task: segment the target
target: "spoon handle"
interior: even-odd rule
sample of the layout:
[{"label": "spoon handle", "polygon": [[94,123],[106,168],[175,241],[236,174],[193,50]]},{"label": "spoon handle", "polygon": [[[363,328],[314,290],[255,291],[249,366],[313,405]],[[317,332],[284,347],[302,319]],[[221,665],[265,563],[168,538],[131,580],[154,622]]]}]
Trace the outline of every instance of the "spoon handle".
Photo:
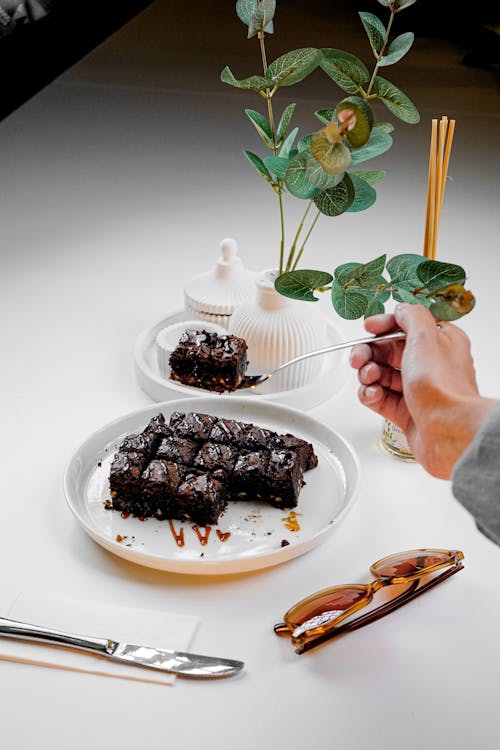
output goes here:
[{"label": "spoon handle", "polygon": [[331,352],[351,347],[358,344],[369,343],[377,343],[387,341],[401,340],[406,337],[406,333],[402,331],[395,332],[378,336],[369,336],[355,340],[334,344],[299,356],[286,362],[274,370],[274,374],[291,365],[306,359]]}]

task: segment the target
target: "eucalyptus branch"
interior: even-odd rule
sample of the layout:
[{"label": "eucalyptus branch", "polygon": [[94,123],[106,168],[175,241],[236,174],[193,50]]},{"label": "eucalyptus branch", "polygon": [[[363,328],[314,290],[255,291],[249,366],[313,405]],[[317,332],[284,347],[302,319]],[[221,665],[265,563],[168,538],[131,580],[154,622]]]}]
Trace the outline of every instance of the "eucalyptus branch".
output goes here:
[{"label": "eucalyptus branch", "polygon": [[[286,52],[268,63],[266,48],[266,33],[272,33],[277,0],[236,0],[236,13],[248,29],[248,38],[258,37],[263,73],[238,79],[227,65],[221,72],[221,80],[237,89],[253,91],[266,100],[267,115],[251,110],[245,110],[269,152],[264,158],[249,151],[244,151],[246,158],[278,196],[280,223],[279,276],[274,286],[282,293],[299,299],[314,300],[313,289],[328,289],[333,277],[328,272],[302,271],[296,269],[321,213],[333,219],[348,211],[359,212],[371,208],[377,197],[373,185],[384,177],[384,170],[349,170],[350,164],[358,164],[385,153],[392,145],[390,123],[376,123],[370,100],[377,99],[394,115],[408,124],[416,124],[420,117],[414,104],[401,90],[389,81],[377,77],[379,67],[392,65],[404,56],[412,46],[414,35],[409,32],[390,41],[395,14],[416,0],[378,0],[391,13],[387,24],[372,13],[359,13],[376,60],[371,72],[357,56],[334,47],[326,48],[303,47]],[[294,86],[319,68],[347,94],[334,108],[322,109],[314,113],[326,127],[298,138],[299,127],[290,127],[296,103],[289,103],[278,118],[273,109],[273,97],[280,88]],[[285,198],[305,200],[307,205],[299,224],[291,233],[292,243],[287,248],[284,206]],[[391,294],[393,287],[380,285],[369,293],[378,299]],[[380,282],[380,257],[375,263],[369,284]],[[342,289],[334,279],[332,288],[332,302]],[[358,292],[354,296],[352,314],[362,295]],[[317,212],[311,220],[311,207],[314,202]],[[405,287],[397,291],[405,296]]]},{"label": "eucalyptus branch", "polygon": [[321,213],[319,209],[314,219],[306,236],[295,261],[292,267],[292,271],[296,270],[298,263],[300,260],[304,250],[306,244],[314,228]]},{"label": "eucalyptus branch", "polygon": [[[282,180],[278,179],[278,188],[276,191],[278,195],[281,235],[280,242],[279,265],[279,273],[283,273],[284,259],[285,235],[285,225],[283,199],[283,184]],[[272,104],[272,93],[267,89],[266,94],[269,121],[272,137],[272,145],[273,155],[277,156],[278,150],[276,138],[276,133],[274,115]],[[266,75],[268,66],[267,61],[267,57],[265,45],[265,33],[262,29],[258,34],[262,60],[264,75]]]},{"label": "eucalyptus branch", "polygon": [[305,222],[306,218],[311,207],[313,203],[312,199],[308,204],[308,205],[302,218],[295,235],[294,240],[289,253],[285,270],[287,271],[291,270],[292,264],[296,250],[297,243]]},{"label": "eucalyptus branch", "polygon": [[395,17],[395,11],[391,9],[391,15],[388,23],[384,40],[381,50],[377,54],[374,49],[374,53],[376,62],[366,93],[363,92],[365,98],[374,98],[371,92],[376,76],[378,72],[380,62],[384,55],[384,53],[388,43],[392,25]]}]

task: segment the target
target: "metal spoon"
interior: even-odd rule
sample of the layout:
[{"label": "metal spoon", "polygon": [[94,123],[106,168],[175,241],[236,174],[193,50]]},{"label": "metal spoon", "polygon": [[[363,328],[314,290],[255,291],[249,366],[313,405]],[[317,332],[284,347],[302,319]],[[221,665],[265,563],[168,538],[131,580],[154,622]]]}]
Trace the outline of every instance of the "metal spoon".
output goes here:
[{"label": "metal spoon", "polygon": [[358,344],[369,343],[376,343],[386,341],[405,339],[406,335],[404,331],[398,331],[393,333],[376,336],[372,336],[346,342],[343,342],[309,352],[294,358],[284,363],[269,373],[254,375],[246,375],[238,386],[236,390],[253,388],[265,382],[284,369],[303,360],[323,354],[351,347]]}]

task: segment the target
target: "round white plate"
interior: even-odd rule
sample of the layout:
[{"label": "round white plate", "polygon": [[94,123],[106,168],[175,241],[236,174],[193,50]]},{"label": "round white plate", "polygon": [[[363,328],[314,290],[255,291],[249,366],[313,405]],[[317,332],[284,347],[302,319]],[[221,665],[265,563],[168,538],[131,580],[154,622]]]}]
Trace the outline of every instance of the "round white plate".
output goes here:
[{"label": "round white plate", "polygon": [[[346,349],[320,356],[317,360],[316,378],[309,384],[299,388],[283,391],[272,390],[276,381],[272,380],[258,388],[247,391],[245,396],[259,401],[266,400],[302,409],[311,409],[337,395],[346,383],[349,372],[347,361],[348,353]],[[183,398],[204,397],[211,395],[209,391],[184,385],[164,377],[160,372],[157,361],[156,338],[159,332],[164,328],[187,318],[188,313],[184,310],[178,310],[152,327],[146,329],[137,338],[134,349],[134,356],[136,377],[140,386],[153,400],[157,402]],[[343,338],[331,321],[327,319],[327,345],[340,342]],[[226,399],[241,398],[240,391],[219,394],[219,398]]]},{"label": "round white plate", "polygon": [[[218,395],[205,398],[166,402],[145,408],[122,417],[103,427],[88,438],[73,455],[65,471],[64,486],[68,504],[83,529],[97,542],[111,552],[132,562],[164,571],[201,575],[217,575],[255,570],[278,564],[302,554],[319,543],[333,530],[353,504],[357,494],[359,482],[359,467],[357,455],[348,442],[332,429],[309,416],[288,407],[248,398],[222,399]],[[257,502],[231,502],[216,526],[212,526],[206,546],[202,546],[190,522],[173,521],[175,532],[184,529],[184,547],[177,546],[168,522],[150,518],[143,521],[133,517],[123,518],[119,512],[106,509],[105,502],[109,497],[109,470],[113,455],[125,435],[141,431],[153,416],[163,413],[167,421],[175,410],[200,412],[254,423],[281,433],[290,432],[311,442],[319,458],[318,467],[305,473],[306,484],[302,490],[295,511],[300,530],[292,531],[287,528],[288,510],[282,510]],[[231,534],[226,541],[221,541],[216,532]]]}]

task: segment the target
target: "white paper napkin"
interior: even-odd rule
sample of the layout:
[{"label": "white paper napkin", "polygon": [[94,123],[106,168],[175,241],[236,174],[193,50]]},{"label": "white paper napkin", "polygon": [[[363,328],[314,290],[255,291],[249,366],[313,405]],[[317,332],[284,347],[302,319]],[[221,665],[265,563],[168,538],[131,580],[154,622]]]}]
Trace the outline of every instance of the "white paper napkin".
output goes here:
[{"label": "white paper napkin", "polygon": [[[100,637],[137,644],[184,651],[188,650],[199,622],[195,617],[152,610],[142,610],[87,601],[55,598],[26,592],[19,595],[7,610],[4,617],[84,636]],[[115,662],[104,657],[57,646],[50,646],[5,638],[0,638],[0,660],[22,663],[139,681],[170,685],[175,682],[175,675]]]}]

